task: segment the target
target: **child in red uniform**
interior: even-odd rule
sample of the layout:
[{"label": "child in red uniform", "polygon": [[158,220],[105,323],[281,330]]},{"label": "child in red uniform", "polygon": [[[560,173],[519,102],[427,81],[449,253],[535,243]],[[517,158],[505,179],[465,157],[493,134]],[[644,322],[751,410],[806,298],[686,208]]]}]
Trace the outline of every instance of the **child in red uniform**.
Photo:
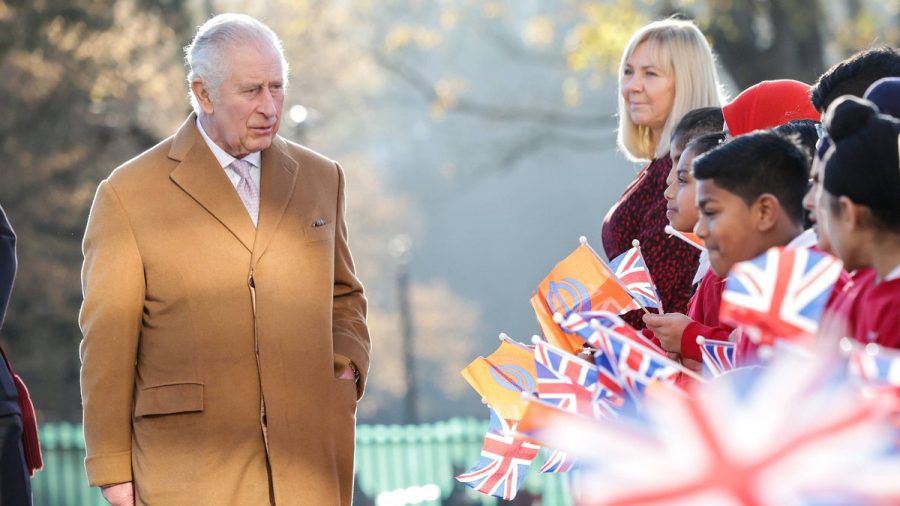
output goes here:
[{"label": "child in red uniform", "polygon": [[[683,320],[692,330],[712,339],[713,328],[719,325],[719,302],[722,292],[718,286],[720,278],[707,272],[710,263],[703,254],[701,258],[701,271],[695,279],[703,279],[688,304],[687,315],[679,313],[669,313],[662,315],[644,315],[644,323],[647,324],[644,334],[662,347],[660,338],[664,336],[674,336],[679,330],[669,329]],[[692,232],[697,222],[698,213],[695,201],[696,182],[692,174],[693,165],[696,158],[719,145],[725,139],[725,135],[721,131],[700,136],[689,143],[681,154],[674,174],[669,176],[669,184],[664,194],[666,198],[666,216],[671,227],[680,232]],[[676,351],[673,343],[663,348],[671,353],[670,357],[688,361],[685,365],[696,370],[700,369],[700,350],[696,345],[683,354],[680,349]],[[726,339],[731,329],[725,331]],[[658,329],[660,336],[654,334]]]},{"label": "child in red uniform", "polygon": [[[725,277],[735,263],[751,259],[776,246],[796,247],[795,241],[803,231],[803,216],[802,199],[807,187],[808,172],[806,155],[796,143],[771,131],[759,131],[739,137],[726,143],[694,161],[694,176],[697,180],[697,203],[700,213],[695,232],[706,242],[712,271],[720,277]],[[738,363],[755,362],[755,346],[748,340],[740,340],[734,357]]]},{"label": "child in red uniform", "polygon": [[[673,313],[662,315],[645,315],[644,320],[654,339],[662,347],[671,353],[681,355],[682,360],[694,361],[693,367],[698,369],[700,357],[699,347],[696,343],[696,338],[701,335],[710,339],[727,339],[733,328],[720,326],[718,316],[724,279],[710,272],[704,272],[698,288],[688,305],[687,314]],[[694,159],[715,148],[724,141],[724,134],[719,132],[702,136],[689,143],[682,154],[674,177],[664,194],[667,200],[667,217],[671,226],[678,231],[692,232],[698,220],[698,212],[695,201],[696,182],[692,174]]]},{"label": "child in red uniform", "polygon": [[848,96],[834,101],[826,114],[826,128],[832,144],[824,154],[822,164],[822,190],[818,192],[816,205],[822,222],[821,226],[828,238],[832,251],[843,260],[847,269],[874,268],[876,279],[867,283],[868,289],[856,297],[859,310],[852,328],[852,337],[863,342],[872,342],[885,346],[900,348],[900,197],[900,120],[879,113],[877,107],[869,101]]},{"label": "child in red uniform", "polygon": [[[837,285],[821,319],[819,327],[819,335],[823,338],[833,339],[851,335],[861,312],[861,305],[867,291],[874,287],[877,275],[872,267],[863,267],[851,271],[847,282],[842,287]],[[816,206],[817,195],[822,191],[822,158],[831,146],[831,140],[826,133],[819,141],[812,168],[810,188],[804,200],[804,206],[809,212],[809,216],[818,237],[818,246],[822,251],[833,253],[826,233],[819,225],[824,219],[819,216],[822,210]],[[876,105],[881,113],[896,117],[900,116],[900,78],[884,78],[871,85],[863,97],[868,99]]]}]

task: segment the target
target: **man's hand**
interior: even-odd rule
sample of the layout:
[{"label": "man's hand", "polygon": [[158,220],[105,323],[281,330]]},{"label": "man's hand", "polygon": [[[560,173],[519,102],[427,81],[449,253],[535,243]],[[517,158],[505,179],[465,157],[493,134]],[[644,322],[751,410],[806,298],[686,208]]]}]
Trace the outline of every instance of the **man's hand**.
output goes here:
[{"label": "man's hand", "polygon": [[344,367],[339,376],[338,375],[338,379],[347,380],[355,380],[354,373],[352,369],[349,365],[345,367]]},{"label": "man's hand", "polygon": [[662,348],[668,352],[681,353],[681,341],[684,330],[692,321],[689,317],[680,313],[667,313],[662,315],[652,314],[645,314],[642,319],[646,325],[654,334],[659,340]]},{"label": "man's hand", "polygon": [[338,374],[338,379],[347,380],[352,380],[358,383],[359,378],[359,374],[358,370],[351,360],[346,367],[345,366],[339,375]]},{"label": "man's hand", "polygon": [[133,481],[124,483],[102,487],[101,490],[104,499],[113,506],[134,506],[134,500]]}]

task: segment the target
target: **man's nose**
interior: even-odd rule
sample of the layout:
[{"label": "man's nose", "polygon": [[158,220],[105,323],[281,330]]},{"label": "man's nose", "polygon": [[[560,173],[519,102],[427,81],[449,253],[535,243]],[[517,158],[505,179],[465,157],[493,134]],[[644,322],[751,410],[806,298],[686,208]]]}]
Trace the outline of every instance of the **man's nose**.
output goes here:
[{"label": "man's nose", "polygon": [[268,88],[266,88],[261,95],[260,102],[258,109],[259,112],[267,117],[273,117],[277,112],[276,99]]}]

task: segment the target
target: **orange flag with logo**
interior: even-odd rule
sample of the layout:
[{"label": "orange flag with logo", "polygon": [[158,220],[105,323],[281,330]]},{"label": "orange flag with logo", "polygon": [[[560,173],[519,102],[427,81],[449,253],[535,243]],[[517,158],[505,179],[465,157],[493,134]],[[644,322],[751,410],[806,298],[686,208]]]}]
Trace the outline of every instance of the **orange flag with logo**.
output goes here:
[{"label": "orange flag with logo", "polygon": [[498,349],[487,357],[478,357],[460,372],[466,380],[501,417],[511,420],[520,420],[526,404],[521,393],[536,391],[536,373],[533,350],[529,347],[523,344],[503,339]]},{"label": "orange flag with logo", "polygon": [[564,331],[554,320],[549,308],[544,300],[539,293],[535,293],[531,299],[531,304],[533,308],[545,339],[554,346],[573,354],[580,352],[585,342],[581,337],[576,334]]},{"label": "orange flag with logo", "polygon": [[638,308],[629,293],[609,268],[586,243],[580,245],[567,257],[558,263],[538,287],[538,293],[546,303],[551,314],[558,312],[564,317],[574,312],[605,310],[617,313]]}]

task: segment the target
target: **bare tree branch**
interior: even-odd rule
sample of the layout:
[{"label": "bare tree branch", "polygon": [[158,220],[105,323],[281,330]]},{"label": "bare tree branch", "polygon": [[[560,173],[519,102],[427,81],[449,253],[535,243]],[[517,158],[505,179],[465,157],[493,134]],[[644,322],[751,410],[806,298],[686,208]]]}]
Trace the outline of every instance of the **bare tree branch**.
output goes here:
[{"label": "bare tree branch", "polygon": [[[493,122],[508,123],[534,123],[551,127],[574,128],[607,128],[616,124],[610,115],[587,115],[531,106],[499,106],[482,102],[465,97],[459,97],[450,112],[469,115]],[[391,58],[376,49],[369,47],[368,50],[376,63],[408,84],[421,95],[424,100],[432,102],[438,98],[433,83],[414,67],[397,59]]]}]

